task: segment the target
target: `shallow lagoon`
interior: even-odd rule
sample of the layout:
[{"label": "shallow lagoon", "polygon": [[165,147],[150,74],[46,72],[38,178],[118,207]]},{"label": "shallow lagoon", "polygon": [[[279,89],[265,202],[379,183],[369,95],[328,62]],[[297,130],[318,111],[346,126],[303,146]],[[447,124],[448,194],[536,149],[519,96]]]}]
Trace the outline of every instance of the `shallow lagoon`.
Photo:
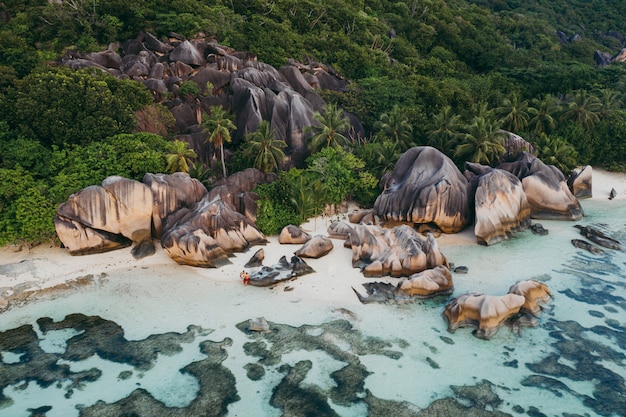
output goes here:
[{"label": "shallow lagoon", "polygon": [[[264,416],[296,415],[339,416],[394,415],[458,415],[569,416],[626,415],[626,254],[607,250],[605,255],[593,255],[573,247],[569,240],[581,237],[571,222],[541,221],[551,234],[537,237],[526,231],[496,246],[441,244],[442,251],[453,264],[469,266],[469,274],[455,274],[455,296],[472,291],[500,295],[518,280],[534,278],[548,283],[554,297],[533,328],[511,329],[503,326],[491,340],[476,339],[468,328],[449,333],[441,314],[447,298],[400,304],[368,305],[339,303],[332,297],[298,298],[283,291],[244,287],[226,277],[208,281],[205,277],[224,272],[180,267],[180,276],[167,276],[158,270],[107,276],[73,294],[14,308],[0,315],[0,388],[0,417],[43,416],[195,415]],[[621,241],[626,241],[626,210],[621,201],[582,201],[587,216],[577,224],[606,223]],[[271,324],[269,333],[248,332],[248,320],[263,316]],[[306,275],[298,280],[315,279]]]}]

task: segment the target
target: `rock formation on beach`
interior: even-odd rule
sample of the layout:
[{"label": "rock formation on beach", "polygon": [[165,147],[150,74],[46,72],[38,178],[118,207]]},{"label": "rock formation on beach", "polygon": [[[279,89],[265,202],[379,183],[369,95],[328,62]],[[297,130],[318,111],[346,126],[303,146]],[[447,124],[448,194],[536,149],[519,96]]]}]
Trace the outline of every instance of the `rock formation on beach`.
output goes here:
[{"label": "rock formation on beach", "polygon": [[468,181],[449,158],[441,152],[434,148],[425,146],[410,148],[398,160],[392,173],[381,181],[384,189],[375,202],[374,207],[375,213],[385,221],[404,222],[436,228],[446,233],[452,233],[459,232],[468,225],[471,220],[469,201]]},{"label": "rock formation on beach", "polygon": [[365,276],[372,277],[378,277],[389,275],[397,277],[409,275],[442,265],[447,266],[448,264],[446,259],[439,249],[435,239],[430,233],[425,237],[409,226],[403,225],[397,226],[392,229],[385,229],[379,226],[355,225],[349,236],[349,244],[352,250],[352,265],[356,268],[360,268]]},{"label": "rock formation on beach", "polygon": [[466,175],[470,180],[474,193],[475,221],[474,232],[479,243],[486,245],[491,245],[507,239],[515,232],[526,229],[530,224],[530,208],[520,180],[509,172],[473,163],[466,163]]},{"label": "rock formation on beach", "polygon": [[582,219],[583,211],[579,202],[569,189],[565,176],[556,167],[547,165],[530,153],[522,153],[516,161],[499,164],[498,168],[511,172],[521,180],[523,188],[531,208],[531,217],[537,219],[572,220]]},{"label": "rock formation on beach", "polygon": [[591,198],[593,194],[592,191],[592,167],[588,165],[581,168],[574,169],[570,174],[567,180],[568,187],[576,198],[581,199],[587,198]]},{"label": "rock formation on beach", "polygon": [[250,279],[248,284],[253,286],[266,287],[276,284],[280,282],[293,279],[300,276],[315,272],[312,267],[307,264],[303,259],[297,256],[292,256],[289,262],[285,256],[282,256],[277,264],[270,266],[262,266],[250,273]]},{"label": "rock formation on beach", "polygon": [[109,177],[99,186],[88,187],[73,195],[58,208],[55,218],[55,226],[60,239],[73,255],[101,252],[135,244],[133,255],[138,258],[154,253],[153,239],[161,239],[161,245],[170,256],[179,263],[197,266],[215,266],[223,262],[228,262],[227,255],[235,251],[241,251],[252,245],[266,243],[266,238],[255,226],[256,198],[252,191],[259,183],[271,181],[274,177],[253,169],[248,169],[219,184],[209,192],[199,181],[181,173],[169,175],[159,174],[145,174],[143,183],[119,177]]},{"label": "rock formation on beach", "polygon": [[300,227],[293,225],[286,225],[281,231],[279,235],[279,244],[303,244],[310,240],[311,236],[307,232],[303,231]]},{"label": "rock formation on beach", "polygon": [[314,258],[316,259],[322,257],[330,252],[334,247],[331,239],[325,236],[320,235],[316,235],[302,245],[295,253],[296,256],[304,258]]}]

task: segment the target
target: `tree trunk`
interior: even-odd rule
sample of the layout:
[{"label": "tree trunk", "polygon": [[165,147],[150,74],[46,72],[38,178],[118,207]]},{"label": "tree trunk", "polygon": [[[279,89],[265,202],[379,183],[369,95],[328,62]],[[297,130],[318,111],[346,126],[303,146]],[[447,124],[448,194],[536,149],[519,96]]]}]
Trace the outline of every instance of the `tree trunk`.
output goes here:
[{"label": "tree trunk", "polygon": [[220,145],[221,155],[221,161],[223,169],[223,177],[226,178],[227,174],[226,175],[226,170],[224,156],[224,149],[223,144]]}]

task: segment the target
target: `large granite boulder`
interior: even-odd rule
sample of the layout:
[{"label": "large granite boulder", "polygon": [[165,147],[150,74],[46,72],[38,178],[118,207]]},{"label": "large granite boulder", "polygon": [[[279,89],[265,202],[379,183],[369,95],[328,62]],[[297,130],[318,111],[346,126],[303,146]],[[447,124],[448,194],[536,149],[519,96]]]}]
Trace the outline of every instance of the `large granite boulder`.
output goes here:
[{"label": "large granite boulder", "polygon": [[312,258],[316,259],[324,256],[330,252],[334,247],[331,239],[325,236],[320,235],[316,235],[309,240],[303,244],[303,246],[296,251],[295,255],[302,258]]},{"label": "large granite boulder", "polygon": [[392,229],[384,229],[378,226],[362,225],[355,225],[349,239],[352,252],[352,265],[356,268],[360,268],[364,275],[370,277],[379,277],[387,275],[396,276],[406,276],[442,265],[448,266],[447,261],[440,251],[434,238],[430,232],[426,238],[407,225],[396,226]]},{"label": "large granite boulder", "polygon": [[74,255],[96,253],[127,246],[129,241],[136,244],[132,254],[136,257],[141,257],[154,253],[151,236],[153,204],[153,195],[151,189],[143,183],[120,177],[108,177],[103,181],[102,186],[90,186],[70,196],[67,201],[59,206],[55,215],[55,228],[62,243]]},{"label": "large granite boulder", "polygon": [[520,310],[521,313],[537,316],[541,313],[543,305],[547,303],[552,299],[552,295],[547,285],[536,280],[525,280],[523,281],[519,281],[510,287],[508,293],[520,295],[524,297],[525,301]]},{"label": "large granite boulder", "polygon": [[559,169],[551,165],[547,165],[530,153],[523,153],[516,161],[500,164],[498,168],[511,172],[521,180],[524,191],[531,208],[531,217],[537,219],[572,220],[582,219],[583,211],[579,202],[569,189],[564,175]]},{"label": "large granite boulder", "polygon": [[204,198],[191,208],[183,208],[168,216],[164,225],[161,240],[161,245],[169,256],[179,264],[203,267],[215,267],[229,262],[227,257],[230,253],[242,251],[253,245],[267,243],[267,239],[246,216],[238,212],[230,205],[220,199],[210,200],[208,193]]},{"label": "large granite boulder", "polygon": [[271,286],[283,281],[294,279],[300,276],[315,272],[304,260],[296,256],[291,257],[289,262],[285,256],[282,256],[277,264],[270,266],[264,266],[252,272],[250,275],[249,285],[263,287]]},{"label": "large granite boulder", "polygon": [[592,167],[588,165],[581,168],[574,169],[570,174],[567,180],[568,187],[574,196],[579,199],[591,198],[593,196],[592,191]]},{"label": "large granite boulder", "polygon": [[278,239],[280,244],[303,244],[310,240],[311,238],[310,234],[306,232],[297,226],[293,225],[286,225],[281,231]]},{"label": "large granite boulder", "polygon": [[383,185],[384,189],[375,202],[374,207],[376,214],[386,221],[405,222],[417,225],[433,226],[446,233],[456,233],[465,228],[471,220],[469,201],[468,181],[449,158],[434,147],[412,147],[400,157],[391,175],[387,177]]},{"label": "large granite boulder", "polygon": [[153,229],[153,234],[156,239],[160,238],[162,233],[162,225],[167,216],[183,207],[189,208],[199,201],[207,193],[207,189],[199,180],[192,178],[186,173],[179,172],[172,174],[158,174],[146,173],[143,178],[142,182],[149,187],[153,195],[153,210],[152,215]]},{"label": "large granite boulder", "polygon": [[517,315],[526,301],[524,296],[516,294],[508,294],[501,296],[486,295],[481,293],[469,293],[454,298],[445,308],[443,314],[448,323],[448,331],[453,332],[458,328],[470,326],[476,328],[475,336],[480,338],[487,339],[491,337],[497,332],[498,328],[504,324],[506,320]]},{"label": "large granite boulder", "polygon": [[451,294],[454,288],[452,276],[450,270],[445,266],[441,265],[434,268],[425,270],[403,279],[397,286],[397,292],[401,294],[405,294],[412,297],[421,298],[428,298],[440,295],[446,295]]},{"label": "large granite boulder", "polygon": [[520,180],[509,172],[474,163],[466,163],[466,174],[474,188],[475,222],[474,230],[478,243],[486,245],[492,245],[507,239],[515,232],[526,229],[530,226],[530,208]]}]

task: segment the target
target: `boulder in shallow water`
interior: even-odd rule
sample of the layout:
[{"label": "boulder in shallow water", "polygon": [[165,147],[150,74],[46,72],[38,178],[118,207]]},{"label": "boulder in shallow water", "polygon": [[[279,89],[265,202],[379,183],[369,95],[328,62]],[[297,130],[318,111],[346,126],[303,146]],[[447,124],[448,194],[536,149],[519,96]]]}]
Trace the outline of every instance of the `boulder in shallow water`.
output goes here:
[{"label": "boulder in shallow water", "polygon": [[520,313],[527,313],[537,317],[542,310],[542,305],[547,303],[552,299],[552,295],[547,285],[536,280],[526,280],[522,281],[519,281],[509,288],[508,294],[517,294],[523,296],[526,300],[520,309]]},{"label": "boulder in shallow water", "polygon": [[488,339],[493,336],[501,325],[508,319],[518,314],[521,308],[527,300],[523,296],[516,294],[508,294],[501,296],[486,295],[481,293],[468,293],[455,298],[445,307],[443,314],[448,323],[448,331],[453,332],[458,328],[470,326],[476,328],[474,335],[480,338]]},{"label": "boulder in shallow water", "polygon": [[424,224],[436,227],[445,233],[455,233],[460,231],[468,225],[471,219],[469,204],[469,197],[468,182],[449,157],[432,147],[423,146],[409,149],[398,160],[393,171],[383,182],[384,190],[375,201],[374,208],[376,214],[386,221],[402,222],[411,223],[417,225]]}]

